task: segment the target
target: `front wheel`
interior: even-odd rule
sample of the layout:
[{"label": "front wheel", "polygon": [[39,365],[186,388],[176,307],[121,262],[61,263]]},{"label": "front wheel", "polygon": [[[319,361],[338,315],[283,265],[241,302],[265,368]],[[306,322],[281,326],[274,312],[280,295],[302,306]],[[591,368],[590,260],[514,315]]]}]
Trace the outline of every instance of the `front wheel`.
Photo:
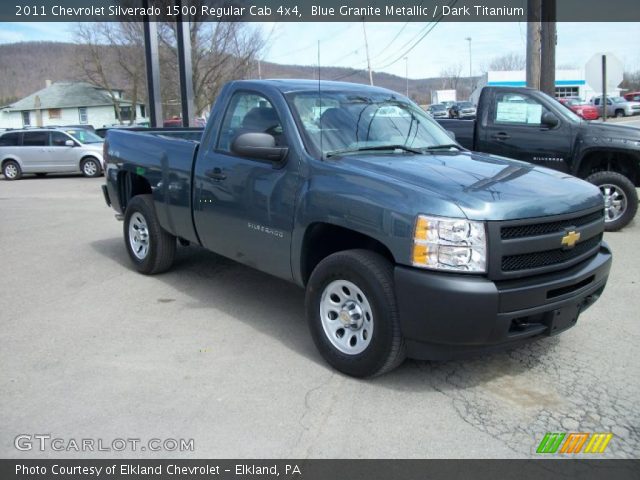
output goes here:
[{"label": "front wheel", "polygon": [[619,230],[631,222],[635,215],[638,207],[638,198],[636,189],[633,183],[626,177],[620,173],[608,171],[602,171],[593,174],[586,178],[587,181],[599,187],[605,202],[605,231],[615,231]]},{"label": "front wheel", "polygon": [[137,195],[129,203],[125,212],[123,232],[127,251],[136,269],[140,272],[146,274],[153,274],[160,273],[169,269],[173,263],[176,247],[176,237],[165,231],[160,225],[157,219],[153,202],[152,195]]},{"label": "front wheel", "polygon": [[365,250],[349,250],[333,254],[321,261],[313,272],[307,285],[306,300],[307,319],[314,342],[324,359],[337,370],[354,377],[369,377],[383,374],[398,366],[405,359],[405,345],[400,329],[398,311],[395,298],[392,264],[379,254]]},{"label": "front wheel", "polygon": [[21,178],[22,174],[21,168],[18,163],[12,160],[9,160],[4,163],[2,170],[5,180],[17,180]]},{"label": "front wheel", "polygon": [[101,168],[100,163],[97,159],[91,157],[83,160],[80,165],[83,175],[87,177],[96,177],[100,176],[101,172]]},{"label": "front wheel", "polygon": [[624,110],[616,110],[615,112],[615,116],[616,118],[620,118],[625,117],[625,113]]}]

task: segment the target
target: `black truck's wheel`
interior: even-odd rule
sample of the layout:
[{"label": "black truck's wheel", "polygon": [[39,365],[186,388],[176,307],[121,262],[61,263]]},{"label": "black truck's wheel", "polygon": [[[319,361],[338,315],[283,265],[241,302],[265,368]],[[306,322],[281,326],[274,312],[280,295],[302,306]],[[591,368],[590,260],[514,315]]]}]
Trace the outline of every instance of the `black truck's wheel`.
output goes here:
[{"label": "black truck's wheel", "polygon": [[18,163],[12,160],[8,160],[2,165],[2,170],[5,180],[17,180],[21,178],[22,174],[21,168]]},{"label": "black truck's wheel", "polygon": [[599,187],[604,197],[605,203],[605,231],[616,231],[622,228],[632,221],[635,215],[638,207],[638,198],[636,189],[633,183],[626,177],[620,173],[608,171],[601,171],[590,175],[586,180]]},{"label": "black truck's wheel", "polygon": [[92,157],[88,157],[82,161],[80,166],[82,172],[84,176],[89,177],[97,177],[101,175],[101,168],[100,163],[97,159]]},{"label": "black truck's wheel", "polygon": [[163,230],[157,219],[151,195],[138,195],[131,200],[126,209],[124,220],[124,238],[127,251],[136,269],[140,272],[146,274],[153,274],[160,273],[169,269],[173,263],[176,247],[176,237]]},{"label": "black truck's wheel", "polygon": [[368,377],[382,374],[398,366],[405,359],[405,347],[399,324],[393,281],[393,265],[379,254],[365,250],[348,250],[331,255],[320,262],[313,272],[307,286],[306,299],[306,311],[312,337],[318,349],[327,362],[339,371],[355,377]]}]

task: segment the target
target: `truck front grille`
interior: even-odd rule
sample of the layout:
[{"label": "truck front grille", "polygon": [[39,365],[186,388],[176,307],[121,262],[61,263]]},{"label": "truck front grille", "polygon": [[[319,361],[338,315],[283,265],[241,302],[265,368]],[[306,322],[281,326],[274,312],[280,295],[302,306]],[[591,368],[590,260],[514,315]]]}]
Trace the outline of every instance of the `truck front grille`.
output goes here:
[{"label": "truck front grille", "polygon": [[525,254],[504,256],[502,259],[502,270],[505,272],[534,269],[563,263],[578,257],[598,247],[602,239],[602,235],[598,235],[578,244],[572,249],[568,250],[560,249],[556,249],[539,252]]},{"label": "truck front grille", "polygon": [[557,232],[569,227],[579,227],[603,219],[603,213],[601,210],[576,218],[570,218],[563,220],[552,222],[538,223],[510,226],[503,226],[501,229],[501,239],[507,239],[527,237],[547,234]]},{"label": "truck front grille", "polygon": [[[600,208],[574,214],[489,223],[489,237],[491,241],[489,265],[489,276],[494,279],[508,279],[536,275],[565,269],[596,255],[602,241],[604,229],[604,210]],[[568,236],[576,243],[570,245],[563,244],[563,239]],[[574,239],[579,233],[579,239]]]}]

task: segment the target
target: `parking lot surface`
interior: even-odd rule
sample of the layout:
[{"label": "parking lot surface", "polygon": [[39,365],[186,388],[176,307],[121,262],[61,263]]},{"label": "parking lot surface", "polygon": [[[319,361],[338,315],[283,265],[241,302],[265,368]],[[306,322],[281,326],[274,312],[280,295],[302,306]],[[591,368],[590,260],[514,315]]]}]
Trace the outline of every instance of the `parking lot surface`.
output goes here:
[{"label": "parking lot surface", "polygon": [[[99,188],[104,179],[48,176],[0,183],[2,270],[0,282],[0,458],[96,457],[207,458],[385,458],[532,457],[545,432],[612,432],[614,436],[603,457],[636,458],[640,450],[640,356],[640,289],[639,220],[620,232],[605,235],[614,252],[613,270],[603,297],[582,316],[574,329],[516,350],[457,362],[436,363],[409,361],[392,373],[370,380],[356,380],[337,373],[324,363],[311,342],[304,316],[304,292],[297,287],[194,247],[180,247],[178,259],[171,272],[150,278],[134,273],[122,241],[122,225],[105,205]],[[16,435],[46,434],[63,439],[103,439],[107,445],[117,438],[194,439],[194,451],[131,452],[21,451],[13,446]]]}]

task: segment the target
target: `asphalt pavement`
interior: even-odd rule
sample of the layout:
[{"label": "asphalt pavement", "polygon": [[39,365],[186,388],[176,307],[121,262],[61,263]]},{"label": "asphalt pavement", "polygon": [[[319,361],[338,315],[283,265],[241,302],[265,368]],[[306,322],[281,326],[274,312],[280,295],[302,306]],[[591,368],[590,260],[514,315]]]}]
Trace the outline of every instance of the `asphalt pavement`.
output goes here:
[{"label": "asphalt pavement", "polygon": [[[0,458],[150,457],[155,458],[489,458],[536,457],[535,449],[546,432],[611,432],[614,436],[602,457],[637,458],[640,451],[640,360],[639,219],[621,232],[606,234],[615,256],[609,283],[601,299],[581,317],[575,329],[512,351],[461,361],[438,363],[408,361],[397,370],[374,380],[357,380],[343,376],[327,366],[313,347],[304,318],[302,289],[195,247],[180,247],[177,262],[171,272],[151,278],[132,270],[122,240],[122,225],[105,205],[99,188],[104,179],[52,176],[9,182],[0,180],[2,267],[0,287]],[[71,444],[82,439],[100,439],[109,446],[118,438],[149,439],[193,439],[193,451],[76,451]],[[41,450],[33,440],[38,433],[59,439],[63,451]],[[30,435],[32,450],[17,450],[15,440],[18,435]]]}]

